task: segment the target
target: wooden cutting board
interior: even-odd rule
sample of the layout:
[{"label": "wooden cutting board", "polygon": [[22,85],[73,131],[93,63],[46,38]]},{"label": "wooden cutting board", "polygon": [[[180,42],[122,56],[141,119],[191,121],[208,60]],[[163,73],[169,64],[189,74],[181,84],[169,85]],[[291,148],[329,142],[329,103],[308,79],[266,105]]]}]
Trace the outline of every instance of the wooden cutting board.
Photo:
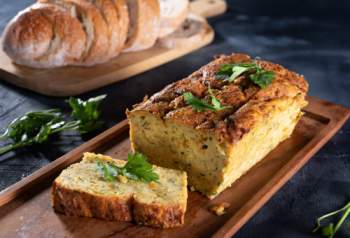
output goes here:
[{"label": "wooden cutting board", "polygon": [[[331,103],[314,98],[308,98],[310,103],[291,137],[282,143],[265,158],[231,186],[214,199],[210,200],[196,192],[189,192],[188,203],[184,226],[176,229],[156,229],[125,222],[110,222],[91,218],[71,217],[55,213],[50,204],[50,185],[59,172],[71,164],[80,161],[82,153],[88,151],[107,154],[117,158],[125,158],[130,149],[127,120],[122,122],[113,127],[19,182],[0,193],[0,237],[86,237],[141,237],[145,238],[150,237],[208,237],[212,236],[216,238],[231,237],[251,217],[312,157],[336,132],[346,121],[350,114],[348,109]],[[225,214],[217,217],[208,211],[209,206],[228,201],[231,205]]]},{"label": "wooden cutting board", "polygon": [[[207,45],[213,41],[214,37],[214,30],[206,23],[205,32],[201,41],[189,41],[186,47],[169,48],[164,48],[156,44],[153,48],[142,51],[130,53],[124,53],[117,57],[103,64],[91,67],[65,67],[54,69],[35,69],[17,65],[12,63],[9,57],[0,48],[0,79],[4,80],[10,83],[45,95],[54,96],[73,96],[105,86],[131,77],[156,67],[187,54]],[[226,9],[225,1],[221,0],[196,0],[191,2],[191,8],[198,14],[203,14],[203,16],[212,16],[222,14]]]}]

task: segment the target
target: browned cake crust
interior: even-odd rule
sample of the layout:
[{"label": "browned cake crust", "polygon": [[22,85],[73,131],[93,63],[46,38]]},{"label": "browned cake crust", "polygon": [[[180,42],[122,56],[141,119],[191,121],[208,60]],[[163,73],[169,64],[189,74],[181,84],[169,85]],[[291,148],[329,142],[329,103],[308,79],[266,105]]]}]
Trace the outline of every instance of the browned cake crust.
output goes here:
[{"label": "browned cake crust", "polygon": [[94,217],[103,219],[107,220],[128,221],[132,221],[132,201],[130,197],[111,197],[92,195],[88,193],[80,192],[72,190],[65,188],[59,184],[55,181],[52,186],[52,205],[55,210],[70,216]]},{"label": "browned cake crust", "polygon": [[177,205],[149,204],[142,203],[130,196],[120,197],[112,196],[110,197],[94,195],[84,192],[71,190],[64,187],[55,181],[52,186],[51,194],[52,206],[58,212],[71,216],[91,217],[114,221],[134,221],[139,224],[163,228],[177,227],[184,224],[185,207]]},{"label": "browned cake crust", "polygon": [[[264,89],[262,89],[254,84],[248,79],[240,77],[231,83],[216,79],[216,74],[219,70],[222,64],[229,63],[234,63],[253,62],[254,59],[244,54],[218,55],[215,60],[204,66],[186,78],[171,84],[147,100],[135,106],[134,111],[147,111],[164,119],[169,119],[178,123],[200,130],[215,132],[222,141],[233,143],[241,139],[244,134],[248,133],[251,128],[257,119],[261,118],[270,111],[264,110],[266,106],[266,102],[279,98],[292,98],[299,95],[305,96],[308,90],[308,85],[303,76],[288,70],[280,65],[261,60],[255,60],[263,69],[275,72],[275,77],[272,83]],[[185,104],[182,94],[185,92],[190,92],[200,98],[208,97],[208,89],[209,86],[213,89],[215,97],[219,99],[223,106],[231,106],[224,110],[214,112],[209,110],[199,112],[192,109],[192,107]]]}]

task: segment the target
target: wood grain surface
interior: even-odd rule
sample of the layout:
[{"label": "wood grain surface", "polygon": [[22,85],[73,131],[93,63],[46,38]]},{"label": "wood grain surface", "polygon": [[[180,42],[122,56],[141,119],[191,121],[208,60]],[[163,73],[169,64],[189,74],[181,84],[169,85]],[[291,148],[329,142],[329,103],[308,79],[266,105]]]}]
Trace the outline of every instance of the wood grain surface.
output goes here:
[{"label": "wood grain surface", "polygon": [[[176,229],[156,229],[123,222],[110,222],[91,218],[71,217],[55,213],[51,207],[50,200],[50,187],[51,183],[61,170],[71,164],[80,160],[83,152],[88,151],[107,154],[120,159],[125,159],[130,149],[128,134],[128,124],[125,120],[31,175],[0,193],[0,237],[105,237],[109,236],[126,237],[184,237],[230,237],[267,201],[271,198],[274,193],[310,159],[312,155],[323,146],[345,122],[350,114],[348,109],[331,103],[314,98],[308,98],[310,103],[303,117],[290,138],[283,142],[264,159],[230,187],[213,200],[208,199],[196,192],[189,192],[188,207],[184,226]],[[208,207],[222,202],[227,202],[231,205],[223,216],[216,216],[208,211]]]}]

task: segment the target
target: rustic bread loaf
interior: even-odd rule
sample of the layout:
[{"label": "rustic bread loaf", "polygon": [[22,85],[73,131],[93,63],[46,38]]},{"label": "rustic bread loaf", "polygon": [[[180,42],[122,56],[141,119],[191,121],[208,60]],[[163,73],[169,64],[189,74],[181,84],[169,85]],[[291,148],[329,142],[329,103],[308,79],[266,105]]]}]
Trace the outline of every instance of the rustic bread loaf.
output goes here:
[{"label": "rustic bread loaf", "polygon": [[160,4],[160,28],[159,37],[161,38],[172,33],[179,28],[179,27],[185,20],[188,14],[189,6],[189,1],[187,0],[159,0]]},{"label": "rustic bread loaf", "polygon": [[[214,197],[229,186],[262,159],[282,141],[289,137],[302,114],[301,109],[306,106],[305,97],[309,86],[303,77],[276,64],[261,60],[253,60],[249,56],[241,54],[221,55],[212,62],[185,78],[168,86],[147,100],[135,106],[133,110],[127,112],[130,125],[130,137],[133,149],[147,155],[151,162],[157,165],[187,171],[189,184],[210,198]],[[261,88],[251,81],[249,77],[243,76],[232,82],[217,79],[217,74],[222,65],[242,63],[250,64],[254,62],[264,70],[274,72],[274,81],[265,88]],[[216,111],[210,110],[197,111],[184,100],[184,92],[192,94],[200,99],[209,101],[213,94],[225,109]]]},{"label": "rustic bread loaf", "polygon": [[158,0],[146,0],[148,1],[140,0],[127,0],[128,9],[129,11],[130,21],[128,33],[128,36],[124,50],[126,52],[137,51],[147,49],[153,46],[157,39],[159,34],[160,14],[160,8]]},{"label": "rustic bread loaf", "polygon": [[63,171],[55,180],[52,187],[52,205],[56,211],[72,216],[80,216],[100,218],[108,220],[125,221],[134,221],[139,224],[165,228],[180,226],[184,223],[184,215],[186,210],[187,200],[187,178],[185,172],[153,166],[154,171],[159,175],[159,181],[148,183],[131,180],[125,180],[109,182],[103,179],[103,171],[99,171],[98,162],[107,163],[119,166],[122,166],[127,162],[122,160],[115,160],[110,157],[91,153],[85,153],[82,161],[72,165]]},{"label": "rustic bread loaf", "polygon": [[129,18],[126,0],[39,0],[39,1],[18,14],[8,25],[3,34],[3,49],[15,63],[38,68],[49,68],[69,65],[90,66],[105,62],[119,54],[124,47],[129,26]]}]

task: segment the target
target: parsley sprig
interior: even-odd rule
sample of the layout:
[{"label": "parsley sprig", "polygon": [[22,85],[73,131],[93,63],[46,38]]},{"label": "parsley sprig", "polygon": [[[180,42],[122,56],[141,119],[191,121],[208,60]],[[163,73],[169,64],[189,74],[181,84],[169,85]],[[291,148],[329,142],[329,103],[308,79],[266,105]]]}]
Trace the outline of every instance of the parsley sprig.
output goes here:
[{"label": "parsley sprig", "polygon": [[78,129],[80,133],[88,133],[97,129],[101,127],[102,123],[99,119],[101,115],[101,111],[99,109],[101,103],[106,96],[107,95],[102,95],[92,98],[91,98],[86,101],[80,100],[82,99],[72,97],[67,101],[72,109],[72,117],[79,121]]},{"label": "parsley sprig", "polygon": [[[324,215],[318,218],[316,222],[317,224],[316,228],[313,231],[313,233],[320,231],[322,235],[329,238],[333,238],[336,233],[349,215],[350,213],[350,202],[348,202],[345,206],[340,209]],[[326,225],[327,226],[322,226],[321,223],[324,220],[337,215],[341,213],[343,213],[342,215],[336,224],[332,223],[332,222]]]},{"label": "parsley sprig", "polygon": [[252,82],[256,84],[260,87],[262,88],[266,88],[269,84],[271,84],[275,76],[274,72],[264,70],[262,67],[255,63],[238,63],[234,64],[222,64],[219,70],[216,74],[217,79],[226,81],[231,82],[235,81],[238,77],[242,75],[246,75]]},{"label": "parsley sprig", "polygon": [[132,180],[145,182],[158,181],[159,179],[159,175],[153,171],[153,168],[151,164],[147,162],[147,157],[141,153],[135,153],[133,154],[129,153],[127,163],[123,167],[119,167],[113,164],[109,163],[104,163],[100,161],[97,162],[97,165],[100,171],[102,171],[103,177],[106,181],[112,182],[116,180],[119,174],[120,175]]},{"label": "parsley sprig", "polygon": [[229,106],[222,106],[221,102],[216,98],[212,91],[210,87],[209,87],[208,91],[211,102],[211,104],[206,101],[199,98],[195,96],[190,92],[183,93],[184,99],[187,105],[191,105],[193,108],[199,112],[206,110],[217,111],[223,110],[229,108]]},{"label": "parsley sprig", "polygon": [[35,144],[40,144],[47,141],[52,135],[63,131],[72,130],[77,130],[82,134],[90,132],[98,128],[101,124],[99,121],[100,114],[99,107],[100,102],[105,98],[105,95],[90,99],[87,101],[83,101],[79,99],[70,98],[69,103],[73,111],[72,115],[75,120],[69,121],[65,120],[62,113],[59,109],[54,109],[29,112],[22,116],[17,118],[11,122],[4,133],[0,136],[0,140],[10,140],[10,143],[0,148],[0,155],[4,154],[21,147],[29,146]]}]

